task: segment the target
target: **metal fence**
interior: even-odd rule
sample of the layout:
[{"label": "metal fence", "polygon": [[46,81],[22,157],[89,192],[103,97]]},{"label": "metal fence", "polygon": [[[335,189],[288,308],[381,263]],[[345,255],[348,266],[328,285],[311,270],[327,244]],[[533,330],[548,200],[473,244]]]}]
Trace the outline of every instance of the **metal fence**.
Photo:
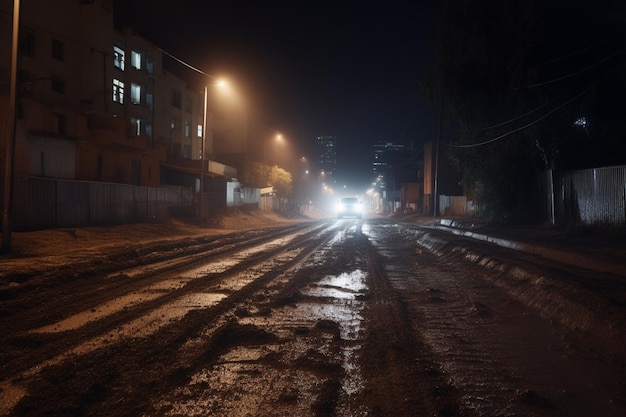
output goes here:
[{"label": "metal fence", "polygon": [[13,229],[17,231],[52,228],[109,225],[138,222],[162,221],[174,214],[193,213],[194,207],[194,197],[192,188],[178,187],[157,188],[109,183],[49,179],[33,177],[15,177],[14,184],[12,219]]},{"label": "metal fence", "polygon": [[539,180],[540,197],[536,199],[535,204],[542,217],[554,224],[611,224],[618,225],[626,223],[626,166],[618,166],[614,167],[598,168],[586,170],[554,173],[550,171],[543,174]]}]

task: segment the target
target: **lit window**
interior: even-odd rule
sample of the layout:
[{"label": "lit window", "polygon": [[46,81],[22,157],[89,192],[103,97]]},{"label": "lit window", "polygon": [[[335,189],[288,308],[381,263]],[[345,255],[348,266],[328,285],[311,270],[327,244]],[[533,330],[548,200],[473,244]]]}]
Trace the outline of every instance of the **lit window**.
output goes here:
[{"label": "lit window", "polygon": [[123,71],[124,70],[125,54],[124,50],[117,46],[114,46],[113,55],[113,62],[115,67]]},{"label": "lit window", "polygon": [[123,104],[124,100],[124,83],[117,79],[113,79],[113,101],[118,103]]},{"label": "lit window", "polygon": [[131,85],[131,89],[130,94],[131,94],[130,98],[132,103],[135,104],[139,104],[141,103],[142,89],[140,85],[132,83]]},{"label": "lit window", "polygon": [[141,120],[137,118],[131,118],[132,130],[132,135],[134,135],[139,136],[141,133]]},{"label": "lit window", "polygon": [[135,50],[131,51],[131,62],[130,62],[132,67],[140,71],[143,67],[142,63],[143,59],[142,60],[143,57],[141,53]]},{"label": "lit window", "polygon": [[144,134],[150,137],[152,134],[152,126],[146,119],[136,118],[131,118],[131,122],[132,128],[130,134],[137,136]]},{"label": "lit window", "polygon": [[202,133],[203,127],[201,124],[198,124],[197,127],[197,137],[200,138],[202,137]]}]

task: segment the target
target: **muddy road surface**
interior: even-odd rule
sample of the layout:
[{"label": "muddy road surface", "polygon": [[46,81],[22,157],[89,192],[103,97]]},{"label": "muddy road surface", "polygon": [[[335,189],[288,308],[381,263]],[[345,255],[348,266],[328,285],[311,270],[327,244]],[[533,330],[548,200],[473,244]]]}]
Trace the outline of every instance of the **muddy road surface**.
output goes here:
[{"label": "muddy road surface", "polygon": [[0,292],[0,415],[21,416],[593,416],[626,416],[625,318],[626,286],[621,278],[569,267],[436,230],[397,224],[382,219],[317,221],[155,245],[33,275],[8,274]]}]

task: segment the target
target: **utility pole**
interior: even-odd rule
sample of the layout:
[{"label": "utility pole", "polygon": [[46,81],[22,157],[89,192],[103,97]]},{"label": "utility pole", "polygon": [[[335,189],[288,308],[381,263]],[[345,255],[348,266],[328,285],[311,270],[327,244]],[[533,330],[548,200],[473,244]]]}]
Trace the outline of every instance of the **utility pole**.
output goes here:
[{"label": "utility pole", "polygon": [[13,13],[13,24],[12,39],[10,89],[9,103],[7,115],[7,124],[5,145],[5,164],[3,188],[2,227],[2,239],[0,248],[0,252],[9,252],[11,245],[11,208],[13,177],[13,165],[15,134],[15,123],[17,88],[17,69],[18,47],[19,23],[20,0],[14,0]]},{"label": "utility pole", "polygon": [[435,147],[434,187],[433,192],[434,199],[433,204],[433,217],[436,218],[438,217],[438,208],[439,204],[438,199],[438,191],[439,151],[440,142],[442,134],[443,116],[443,99],[444,98],[440,97],[439,102],[438,123],[436,140]]}]

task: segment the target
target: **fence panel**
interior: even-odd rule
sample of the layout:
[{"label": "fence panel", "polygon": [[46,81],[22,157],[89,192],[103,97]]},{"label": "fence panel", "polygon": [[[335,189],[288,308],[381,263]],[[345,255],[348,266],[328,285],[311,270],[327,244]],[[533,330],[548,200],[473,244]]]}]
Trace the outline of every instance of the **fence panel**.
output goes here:
[{"label": "fence panel", "polygon": [[13,202],[12,213],[13,228],[16,230],[34,230],[55,227],[56,223],[56,184],[55,180],[37,178],[23,177],[19,177],[14,180]]},{"label": "fence panel", "polygon": [[625,203],[626,193],[626,166],[619,166],[558,173],[555,178],[555,207],[557,223],[575,223],[592,224],[597,223],[620,224],[626,222],[626,207]]},{"label": "fence panel", "polygon": [[72,227],[89,225],[90,221],[89,204],[89,183],[84,182],[62,181],[54,181],[56,188],[56,227]]},{"label": "fence panel", "polygon": [[15,231],[33,230],[60,227],[77,227],[93,225],[107,225],[160,220],[165,220],[172,214],[193,214],[194,194],[192,188],[176,187],[154,188],[121,184],[48,179],[32,177],[19,177],[14,178],[14,187],[12,217],[12,224]]}]

